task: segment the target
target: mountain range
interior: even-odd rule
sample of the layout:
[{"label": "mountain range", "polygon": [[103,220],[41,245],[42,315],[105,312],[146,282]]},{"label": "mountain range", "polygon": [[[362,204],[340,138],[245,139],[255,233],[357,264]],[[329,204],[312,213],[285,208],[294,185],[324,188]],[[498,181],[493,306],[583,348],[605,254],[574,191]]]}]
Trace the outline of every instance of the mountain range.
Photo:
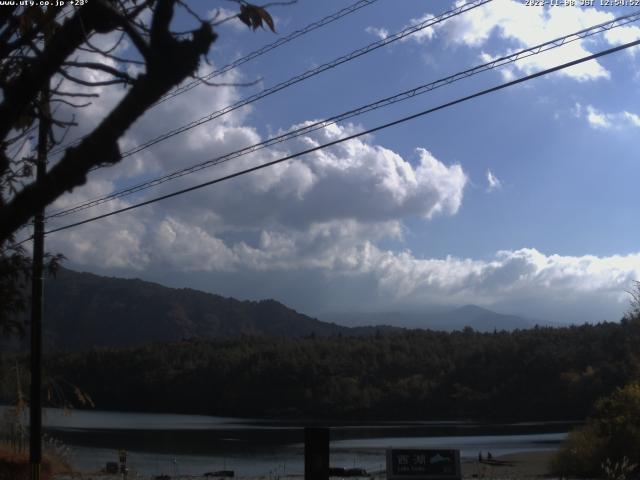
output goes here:
[{"label": "mountain range", "polygon": [[508,330],[527,328],[543,323],[512,315],[505,315],[472,305],[436,312],[422,313],[335,314],[325,318],[331,321],[322,321],[298,312],[272,299],[256,301],[244,301],[186,288],[171,288],[138,279],[124,279],[77,272],[62,268],[55,278],[46,279],[45,296],[44,341],[49,350],[81,350],[96,346],[133,346],[159,342],[196,338],[203,339],[230,339],[245,335],[284,337],[325,336],[362,336],[403,328],[425,328],[451,331],[468,326],[479,331]]},{"label": "mountain range", "polygon": [[490,332],[494,330],[508,330],[532,328],[537,325],[542,326],[561,326],[552,322],[539,320],[515,315],[497,313],[491,310],[474,305],[468,305],[448,309],[442,308],[418,312],[385,312],[363,313],[330,313],[320,317],[326,320],[348,326],[354,326],[382,324],[407,328],[417,328],[448,331],[461,330],[466,327],[470,327],[477,331],[484,332]]}]

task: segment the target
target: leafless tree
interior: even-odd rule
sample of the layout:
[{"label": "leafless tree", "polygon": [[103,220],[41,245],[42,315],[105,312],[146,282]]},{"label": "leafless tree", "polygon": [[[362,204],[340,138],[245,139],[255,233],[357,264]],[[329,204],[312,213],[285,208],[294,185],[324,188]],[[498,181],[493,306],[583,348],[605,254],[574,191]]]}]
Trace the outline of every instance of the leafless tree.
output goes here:
[{"label": "leafless tree", "polygon": [[[55,0],[50,0],[50,6],[0,6],[0,148],[0,302],[6,310],[19,310],[24,302],[21,283],[28,274],[28,260],[23,249],[14,240],[16,232],[28,223],[35,213],[65,193],[85,183],[89,172],[96,167],[112,165],[122,160],[117,141],[147,109],[189,77],[196,77],[199,66],[218,36],[213,29],[224,19],[206,19],[191,8],[187,0],[67,0],[63,6],[54,6]],[[39,182],[34,177],[35,154],[33,138],[40,125],[46,125],[46,136],[37,142],[46,150],[59,147],[68,131],[76,126],[74,116],[69,114],[70,109],[85,107],[97,97],[100,88],[116,85],[124,88],[123,96],[92,130],[63,151]],[[266,25],[273,30],[273,20],[264,8],[250,4],[243,0],[229,0],[238,6],[237,18],[253,29]],[[174,16],[179,9],[191,20],[191,30],[176,31]],[[96,40],[108,33],[116,39],[113,45],[105,48]],[[121,57],[118,47],[125,41],[134,47]],[[0,307],[0,328],[10,325],[5,321]]]},{"label": "leafless tree", "polygon": [[632,290],[628,292],[631,297],[630,302],[630,308],[626,315],[628,319],[633,319],[640,320],[640,281],[634,281]]}]

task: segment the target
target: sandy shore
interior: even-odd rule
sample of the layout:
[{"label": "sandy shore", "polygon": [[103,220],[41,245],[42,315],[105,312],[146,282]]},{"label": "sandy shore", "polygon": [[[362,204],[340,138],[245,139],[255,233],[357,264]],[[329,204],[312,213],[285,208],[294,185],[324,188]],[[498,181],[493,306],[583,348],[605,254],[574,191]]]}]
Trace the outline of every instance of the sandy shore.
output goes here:
[{"label": "sandy shore", "polygon": [[[554,451],[535,452],[524,452],[495,457],[496,464],[480,463],[476,460],[467,459],[462,461],[462,472],[463,478],[496,479],[532,479],[549,476],[549,463]],[[72,475],[67,474],[54,476],[54,480],[122,480],[121,475],[109,475],[97,473],[79,473]],[[137,475],[135,473],[128,476],[128,480],[154,480],[158,477],[151,475]],[[264,477],[235,477],[240,480],[275,480],[274,477],[262,476]],[[173,480],[193,480],[199,478],[207,478],[202,476],[178,476],[169,478]],[[382,480],[386,478],[385,473],[375,473],[365,479]],[[294,475],[278,477],[282,480],[303,480],[304,476]]]},{"label": "sandy shore", "polygon": [[545,477],[549,475],[549,463],[555,451],[536,451],[534,452],[524,452],[505,455],[495,458],[501,462],[505,463],[501,465],[492,465],[485,463],[480,463],[476,460],[462,460],[462,473],[464,478],[480,478],[503,479],[514,478],[521,479]]}]

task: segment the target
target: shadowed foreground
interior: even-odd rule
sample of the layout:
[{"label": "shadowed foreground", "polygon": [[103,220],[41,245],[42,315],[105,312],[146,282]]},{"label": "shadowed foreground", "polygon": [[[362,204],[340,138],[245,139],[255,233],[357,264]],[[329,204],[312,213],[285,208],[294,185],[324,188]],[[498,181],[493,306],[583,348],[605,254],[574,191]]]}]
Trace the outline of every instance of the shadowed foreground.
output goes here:
[{"label": "shadowed foreground", "polygon": [[[463,478],[506,479],[520,479],[549,478],[549,463],[554,451],[546,452],[522,452],[496,457],[497,462],[491,464],[470,459],[462,460],[462,468]],[[122,476],[88,472],[86,473],[64,474],[55,476],[54,480],[121,480]],[[190,475],[169,477],[173,480],[192,480],[198,478],[216,478]],[[129,475],[130,479],[150,480],[155,479],[156,475],[138,476],[132,471]],[[384,472],[373,472],[371,476],[362,478],[383,480],[387,477]],[[289,480],[303,480],[305,476],[301,475],[288,475],[277,478]],[[269,480],[270,476],[261,476],[259,477],[240,477],[244,480]],[[270,479],[275,480],[276,476]]]}]

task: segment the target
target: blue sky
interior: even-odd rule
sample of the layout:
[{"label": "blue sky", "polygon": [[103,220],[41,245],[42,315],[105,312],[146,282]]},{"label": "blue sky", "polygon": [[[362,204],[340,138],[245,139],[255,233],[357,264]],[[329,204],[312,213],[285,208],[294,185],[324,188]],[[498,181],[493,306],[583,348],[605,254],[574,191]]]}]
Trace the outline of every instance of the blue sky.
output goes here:
[{"label": "blue sky", "polygon": [[[418,310],[436,305],[478,304],[501,311],[558,321],[617,320],[626,309],[632,281],[640,279],[640,232],[636,204],[640,168],[636,144],[640,127],[640,52],[629,50],[510,88],[247,177],[49,237],[50,247],[67,255],[71,268],[121,276],[134,276],[178,287],[191,287],[242,298],[274,297],[297,309],[321,317],[323,312]],[[630,13],[632,8],[531,7],[519,0],[497,0],[331,70],[124,160],[119,166],[97,172],[84,187],[60,199],[55,207],[65,207],[250,144],[309,121],[321,119],[469,68],[505,54]],[[121,142],[123,150],[289,78],[454,6],[453,2],[379,1],[221,76],[226,83],[259,82],[249,87],[198,87],[149,111]],[[91,211],[99,213],[266,161],[393,120],[475,92],[640,37],[640,27],[634,23],[523,61],[484,73],[273,148],[172,182],[138,197],[121,199]],[[350,4],[346,1],[298,1],[295,5],[270,7],[278,32],[251,31],[235,19],[218,27],[219,38],[201,72],[208,72]],[[104,88],[100,100],[82,113],[80,135],[119,99],[121,90]],[[203,16],[219,9],[221,18],[235,11],[233,2],[193,2]],[[177,27],[187,26],[188,19],[179,19]]]}]

